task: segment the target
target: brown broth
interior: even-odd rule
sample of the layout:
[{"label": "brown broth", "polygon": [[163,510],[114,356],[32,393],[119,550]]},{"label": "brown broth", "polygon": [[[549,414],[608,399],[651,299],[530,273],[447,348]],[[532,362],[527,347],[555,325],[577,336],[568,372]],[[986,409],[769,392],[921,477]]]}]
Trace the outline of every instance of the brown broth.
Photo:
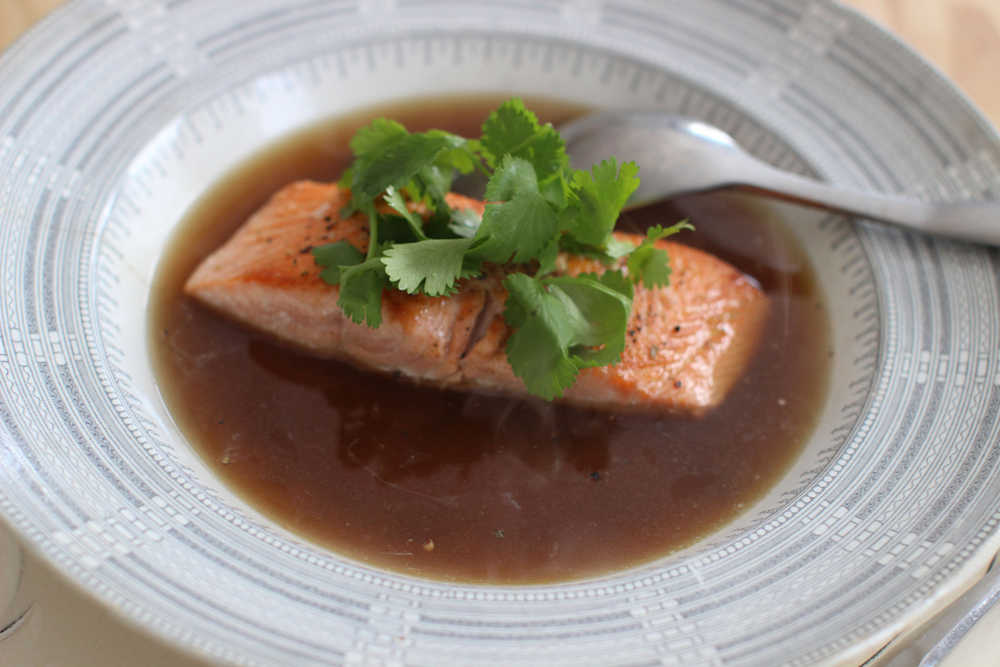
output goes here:
[{"label": "brown broth", "polygon": [[[826,392],[830,356],[827,314],[805,255],[774,221],[742,200],[718,195],[692,197],[626,214],[620,226],[633,229],[689,217],[698,229],[680,239],[714,253],[756,278],[775,302],[763,343],[747,373],[721,407],[704,419],[619,414],[420,387],[338,363],[307,358],[210,312],[181,294],[181,285],[199,261],[219,245],[276,189],[298,178],[335,179],[345,165],[347,138],[373,111],[308,129],[261,153],[208,191],[180,226],[158,270],[151,312],[151,349],[163,396],[178,425],[217,474],[251,503],[279,523],[339,553],[374,566],[434,579],[525,585],[582,578],[641,564],[683,547],[733,519],[778,480],[806,442]],[[414,131],[436,126],[472,136],[500,97],[476,97],[384,106],[374,112],[398,119]],[[557,122],[582,111],[566,104],[529,100],[541,117]]]}]

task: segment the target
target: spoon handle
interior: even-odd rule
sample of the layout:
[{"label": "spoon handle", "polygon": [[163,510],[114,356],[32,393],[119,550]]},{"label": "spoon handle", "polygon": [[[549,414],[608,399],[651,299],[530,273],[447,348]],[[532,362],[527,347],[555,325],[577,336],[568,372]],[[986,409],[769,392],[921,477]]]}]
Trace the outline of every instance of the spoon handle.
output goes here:
[{"label": "spoon handle", "polygon": [[910,228],[926,233],[993,245],[1000,245],[1000,202],[963,202],[945,203],[926,202],[829,186],[811,179],[759,164],[751,183],[733,183],[733,187],[817,208]]}]

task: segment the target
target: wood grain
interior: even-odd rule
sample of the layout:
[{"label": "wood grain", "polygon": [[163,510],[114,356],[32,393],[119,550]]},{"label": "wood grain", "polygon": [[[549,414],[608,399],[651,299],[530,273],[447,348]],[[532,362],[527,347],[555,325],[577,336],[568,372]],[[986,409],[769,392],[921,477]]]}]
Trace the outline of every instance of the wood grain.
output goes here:
[{"label": "wood grain", "polygon": [[846,0],[845,4],[853,7],[901,37],[926,58],[946,73],[986,114],[996,126],[1000,126],[1000,29],[1000,0]]},{"label": "wood grain", "polygon": [[63,0],[0,0],[0,50],[2,50],[12,42],[23,32],[58,6],[63,3]]},{"label": "wood grain", "polygon": [[[1000,87],[998,80],[1000,69],[1000,0],[843,0],[846,5],[853,7],[895,33],[943,71],[982,109],[995,125],[1000,126]],[[22,33],[60,4],[64,0],[0,0],[0,51]]]}]

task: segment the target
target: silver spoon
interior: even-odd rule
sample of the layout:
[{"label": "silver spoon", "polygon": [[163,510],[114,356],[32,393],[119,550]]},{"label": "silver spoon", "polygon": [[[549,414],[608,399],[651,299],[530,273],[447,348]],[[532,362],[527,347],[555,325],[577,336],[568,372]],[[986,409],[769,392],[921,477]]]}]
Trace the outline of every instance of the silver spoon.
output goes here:
[{"label": "silver spoon", "polygon": [[612,154],[622,161],[634,160],[639,166],[641,184],[629,201],[629,208],[679,195],[723,188],[737,188],[813,207],[906,227],[927,233],[1000,246],[1000,203],[979,201],[961,202],[926,202],[832,186],[767,165],[741,149],[727,133],[704,122],[657,112],[611,111],[589,115],[559,127],[574,167],[586,168]]}]

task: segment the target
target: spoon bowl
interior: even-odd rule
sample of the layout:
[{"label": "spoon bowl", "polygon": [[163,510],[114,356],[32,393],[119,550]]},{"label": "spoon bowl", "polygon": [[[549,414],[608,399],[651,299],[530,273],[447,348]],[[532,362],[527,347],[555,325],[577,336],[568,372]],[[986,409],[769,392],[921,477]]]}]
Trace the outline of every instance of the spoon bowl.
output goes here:
[{"label": "spoon bowl", "polygon": [[830,185],[773,167],[746,153],[726,131],[702,121],[658,112],[626,111],[608,111],[585,116],[560,127],[573,167],[585,168],[611,154],[623,161],[634,161],[639,165],[641,184],[629,200],[628,207],[634,207],[685,194],[728,188],[734,188],[826,210],[917,230],[926,233],[992,245],[1000,245],[1000,203],[981,201],[957,202],[926,202],[904,197],[868,192]]}]

